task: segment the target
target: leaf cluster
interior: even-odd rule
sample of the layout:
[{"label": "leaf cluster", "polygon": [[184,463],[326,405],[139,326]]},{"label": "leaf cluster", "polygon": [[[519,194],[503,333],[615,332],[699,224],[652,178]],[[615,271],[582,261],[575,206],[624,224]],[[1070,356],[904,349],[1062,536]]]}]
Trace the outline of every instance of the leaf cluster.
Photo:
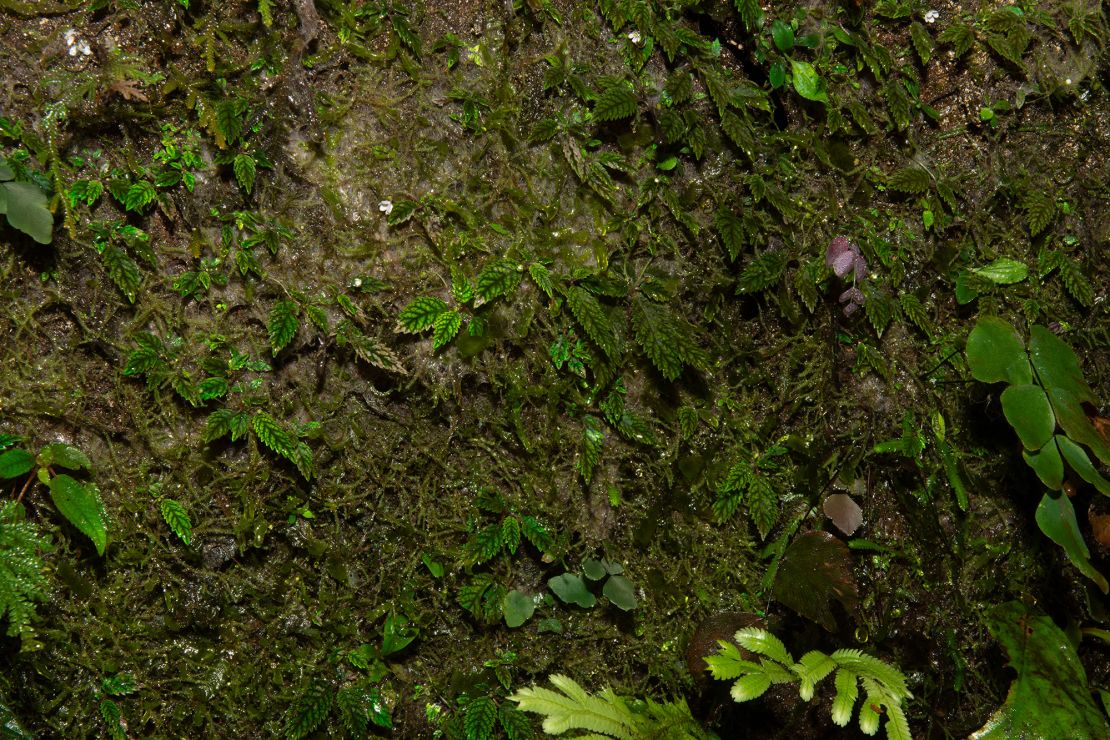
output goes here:
[{"label": "leaf cluster", "polygon": [[[730,693],[735,701],[742,702],[757,698],[775,684],[798,683],[800,697],[807,702],[812,700],[818,683],[833,674],[836,693],[831,707],[833,723],[842,727],[850,723],[862,686],[863,698],[859,708],[859,727],[866,735],[877,733],[883,713],[887,716],[885,727],[888,740],[911,740],[902,701],[913,698],[906,685],[906,676],[893,665],[855,649],[840,649],[829,655],[817,650],[809,651],[796,663],[779,638],[757,626],[739,630],[734,637],[736,644],[722,640],[720,653],[704,658],[711,673],[717,680],[734,680]],[[754,655],[754,659],[741,652],[740,647]]]}]

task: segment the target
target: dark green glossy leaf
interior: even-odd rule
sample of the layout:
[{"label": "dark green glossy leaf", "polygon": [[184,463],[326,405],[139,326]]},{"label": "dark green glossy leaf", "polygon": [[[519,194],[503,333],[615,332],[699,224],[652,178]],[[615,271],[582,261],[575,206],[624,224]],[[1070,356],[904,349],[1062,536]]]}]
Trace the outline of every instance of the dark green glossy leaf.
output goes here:
[{"label": "dark green glossy leaf", "polygon": [[20,448],[16,448],[5,451],[0,456],[0,479],[9,479],[18,477],[27,473],[33,468],[35,461],[35,457],[25,450]]},{"label": "dark green glossy leaf", "polygon": [[1006,740],[1013,738],[1110,738],[1110,724],[1092,700],[1084,669],[1068,636],[1047,616],[1036,615],[1020,602],[1010,602],[991,609],[984,621],[992,635],[1001,643],[1009,658],[1009,664],[1018,674],[1011,686],[1004,704],[995,712],[984,726],[970,737],[974,740]]},{"label": "dark green glossy leaf", "polygon": [[1053,490],[1060,490],[1063,484],[1064,472],[1063,462],[1055,442],[1051,441],[1036,453],[1023,450],[1023,457],[1027,463],[1036,473],[1042,482],[1049,488]]},{"label": "dark green glossy leaf", "polygon": [[596,598],[587,588],[581,577],[567,573],[548,579],[548,585],[557,596],[565,603],[572,603],[585,608],[592,608],[596,603]]},{"label": "dark green glossy leaf", "polygon": [[618,575],[612,575],[605,583],[602,594],[612,603],[623,611],[629,611],[635,609],[638,603],[635,594],[635,589],[632,583],[625,577]]},{"label": "dark green glossy leaf", "polygon": [[510,628],[520,627],[532,617],[535,609],[535,603],[532,596],[519,590],[511,590],[505,596],[502,603],[502,610],[506,624]]},{"label": "dark green glossy leaf", "polygon": [[1093,485],[1103,494],[1110,496],[1110,482],[1097,471],[1083,448],[1065,436],[1057,435],[1055,439],[1064,458],[1072,469],[1085,481]]},{"label": "dark green glossy leaf", "polygon": [[990,316],[981,316],[968,337],[966,348],[967,358],[973,378],[988,383],[1005,381],[1015,384],[1028,384],[1032,382],[1032,374],[1024,343],[1014,328],[1008,323],[996,317]]},{"label": "dark green glossy leaf", "polygon": [[791,60],[793,86],[800,96],[807,99],[820,102],[828,102],[824,81],[810,63]]},{"label": "dark green glossy leaf", "polygon": [[52,499],[59,512],[94,543],[98,553],[103,556],[107,543],[107,525],[105,512],[95,485],[81,482],[64,473],[51,478],[48,484]]},{"label": "dark green glossy leaf", "polygon": [[1043,497],[1036,512],[1036,520],[1042,532],[1064,549],[1070,561],[1086,576],[1096,583],[1105,595],[1110,588],[1105,577],[1093,567],[1089,559],[1089,552],[1080,532],[1073,507],[1069,498],[1063,494],[1047,492]]},{"label": "dark green glossy leaf", "polygon": [[1004,414],[1017,433],[1025,449],[1032,451],[1041,449],[1052,437],[1057,423],[1047,396],[1040,386],[1031,384],[1009,386],[1001,395],[1001,401]]}]

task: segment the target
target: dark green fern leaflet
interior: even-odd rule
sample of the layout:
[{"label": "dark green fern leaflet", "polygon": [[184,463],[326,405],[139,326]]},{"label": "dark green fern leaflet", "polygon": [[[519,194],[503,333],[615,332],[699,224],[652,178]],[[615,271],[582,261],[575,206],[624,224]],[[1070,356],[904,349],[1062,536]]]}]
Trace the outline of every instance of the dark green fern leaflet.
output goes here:
[{"label": "dark green fern leaflet", "polygon": [[12,637],[19,636],[26,641],[33,639],[34,633],[31,623],[35,615],[35,602],[44,602],[49,598],[48,581],[43,572],[45,565],[39,553],[50,549],[50,538],[38,534],[37,526],[25,520],[25,510],[21,503],[14,501],[7,501],[0,505],[0,618],[7,617],[8,622],[6,634]]}]

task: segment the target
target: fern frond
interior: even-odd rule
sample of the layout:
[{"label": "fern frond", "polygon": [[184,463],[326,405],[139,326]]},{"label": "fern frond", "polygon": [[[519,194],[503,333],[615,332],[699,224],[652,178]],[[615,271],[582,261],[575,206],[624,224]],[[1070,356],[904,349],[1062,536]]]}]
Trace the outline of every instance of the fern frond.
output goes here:
[{"label": "fern frond", "polygon": [[753,293],[765,290],[775,285],[780,278],[789,260],[789,255],[783,250],[771,250],[760,255],[751,261],[739,278],[736,294]]},{"label": "fern frond", "polygon": [[735,261],[743,249],[744,238],[742,222],[731,210],[722,205],[717,211],[714,218],[714,224],[731,261]]},{"label": "fern frond", "polygon": [[599,459],[604,442],[604,435],[595,417],[587,415],[584,420],[581,450],[577,465],[579,471],[587,485],[592,480],[592,473]]},{"label": "fern frond", "polygon": [[742,702],[757,698],[767,691],[772,684],[771,678],[763,673],[753,673],[741,677],[733,683],[730,694],[734,701]]},{"label": "fern frond", "polygon": [[1036,236],[1046,229],[1055,216],[1056,210],[1055,198],[1042,190],[1032,190],[1027,192],[1021,202],[1021,207],[1026,213],[1027,223],[1031,236]]},{"label": "fern frond", "polygon": [[913,194],[920,194],[928,191],[932,184],[932,179],[928,172],[921,168],[911,166],[900,169],[891,176],[888,182],[889,187],[898,191]]},{"label": "fern frond", "polygon": [[675,381],[679,376],[685,363],[697,367],[706,365],[707,356],[694,339],[694,328],[664,307],[638,295],[633,302],[631,316],[636,340],[652,363],[667,380]]},{"label": "fern frond", "polygon": [[735,638],[739,645],[751,652],[771,658],[786,666],[792,666],[795,662],[780,639],[766,630],[756,627],[746,627],[735,633]]},{"label": "fern frond", "polygon": [[141,273],[138,266],[123,249],[113,245],[108,245],[104,250],[101,256],[110,278],[131,304],[135,303],[138,291],[141,286]]},{"label": "fern frond", "polygon": [[837,668],[837,664],[827,655],[819,651],[810,651],[803,656],[798,663],[793,665],[791,669],[800,678],[800,695],[803,700],[810,701],[814,693],[815,685],[825,678]]},{"label": "fern frond", "polygon": [[836,692],[832,706],[832,719],[835,724],[842,727],[846,726],[851,720],[855,703],[859,695],[858,676],[850,670],[843,668],[838,668],[834,680],[834,685]]},{"label": "fern frond", "polygon": [[615,738],[629,740],[636,737],[636,717],[624,701],[608,689],[593,695],[588,693],[572,679],[566,676],[555,674],[548,677],[552,684],[563,693],[535,686],[519,690],[508,699],[518,703],[520,710],[544,715],[543,728],[545,732],[556,735],[574,729],[586,730]]},{"label": "fern frond", "polygon": [[857,649],[842,649],[832,653],[831,657],[841,668],[846,668],[864,678],[874,679],[879,682],[897,698],[913,698],[906,685],[906,678],[904,674],[892,665],[872,656],[866,654]]}]

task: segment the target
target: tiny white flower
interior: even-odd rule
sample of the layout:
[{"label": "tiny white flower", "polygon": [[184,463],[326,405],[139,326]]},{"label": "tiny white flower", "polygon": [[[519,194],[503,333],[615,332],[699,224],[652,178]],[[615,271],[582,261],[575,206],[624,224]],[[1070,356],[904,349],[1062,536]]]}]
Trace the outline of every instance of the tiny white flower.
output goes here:
[{"label": "tiny white flower", "polygon": [[362,280],[360,277],[356,277],[352,282],[352,287],[356,288],[360,288],[362,285]]},{"label": "tiny white flower", "polygon": [[1069,86],[1073,84],[1073,82],[1071,78],[1066,78],[1064,82],[1066,84],[1065,85]]},{"label": "tiny white flower", "polygon": [[934,23],[938,20],[939,16],[939,12],[936,10],[928,10],[924,15],[924,19],[926,23],[930,24]]},{"label": "tiny white flower", "polygon": [[78,50],[76,46],[69,46],[68,51],[69,56],[76,56]]},{"label": "tiny white flower", "polygon": [[82,40],[77,47],[77,48],[83,56],[90,56],[92,53],[91,48],[87,42]]},{"label": "tiny white flower", "polygon": [[393,209],[393,203],[389,200],[383,200],[379,202],[378,207],[379,211],[387,215],[391,213]]},{"label": "tiny white flower", "polygon": [[632,31],[627,34],[628,40],[634,44],[640,44],[642,40],[642,37],[640,33],[636,31]]}]

